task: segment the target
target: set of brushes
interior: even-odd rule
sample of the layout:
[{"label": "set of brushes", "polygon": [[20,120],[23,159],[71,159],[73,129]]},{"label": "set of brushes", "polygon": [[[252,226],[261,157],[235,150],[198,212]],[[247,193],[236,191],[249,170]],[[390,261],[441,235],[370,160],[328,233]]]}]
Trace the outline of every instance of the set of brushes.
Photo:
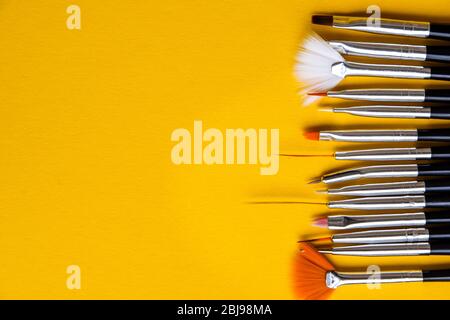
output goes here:
[{"label": "set of brushes", "polygon": [[[435,163],[430,160],[450,161],[450,146],[409,147],[339,150],[331,154],[280,154],[292,157],[332,157],[337,160],[380,161],[431,161],[425,164],[414,163],[391,165],[384,164],[354,168],[327,174],[310,182],[330,184],[369,178],[414,178],[413,181],[395,181],[346,185],[322,189],[315,192],[331,197],[336,196],[347,198],[313,202],[301,201],[285,202],[292,203],[325,205],[332,209],[363,210],[421,210],[417,212],[318,216],[313,222],[315,226],[332,230],[351,230],[301,242],[299,257],[296,265],[298,278],[296,283],[299,295],[304,298],[326,298],[333,289],[342,285],[353,284],[439,281],[450,281],[450,270],[425,271],[421,270],[384,272],[372,279],[373,274],[337,272],[322,254],[357,256],[395,256],[450,255],[450,212],[425,212],[426,209],[450,208],[450,167],[447,162]],[[372,77],[439,80],[450,81],[450,65],[423,65],[349,62],[344,56],[417,61],[450,62],[450,46],[416,45],[397,43],[361,42],[338,40],[326,41],[313,32],[304,42],[297,56],[295,75],[303,85],[302,91],[305,106],[323,97],[376,102],[409,103],[416,105],[367,105],[340,107],[326,106],[319,109],[330,112],[381,118],[432,119],[450,120],[450,109],[445,106],[430,106],[426,103],[450,103],[450,91],[446,89],[403,89],[381,88],[332,90],[347,77]],[[373,25],[366,18],[324,15],[314,15],[311,23],[342,29],[392,35],[450,40],[450,25],[421,22],[384,19],[377,19]],[[450,142],[450,128],[433,129],[326,130],[305,132],[305,139],[317,141],[360,142]],[[448,180],[429,180],[425,177],[446,177]]]},{"label": "set of brushes", "polygon": [[328,260],[311,245],[307,243],[301,243],[298,256],[295,262],[295,288],[297,296],[302,299],[326,299],[332,294],[333,290],[343,285],[368,284],[379,284],[417,282],[446,282],[450,281],[450,269],[438,270],[422,270],[418,268],[411,270],[374,273],[364,272],[342,272],[335,270],[335,268]]}]

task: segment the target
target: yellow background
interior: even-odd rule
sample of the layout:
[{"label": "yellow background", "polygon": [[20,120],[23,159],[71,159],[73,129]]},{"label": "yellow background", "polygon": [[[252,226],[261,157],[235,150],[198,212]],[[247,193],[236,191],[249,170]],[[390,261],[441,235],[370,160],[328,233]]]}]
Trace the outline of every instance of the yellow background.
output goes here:
[{"label": "yellow background", "polygon": [[[415,124],[430,125],[427,121],[378,120],[318,113],[315,106],[301,108],[293,72],[294,57],[300,42],[311,28],[309,20],[312,12],[363,13],[374,1],[241,1],[237,0],[93,1],[42,1],[10,0],[0,2],[0,298],[43,298],[80,299],[95,298],[249,299],[293,299],[291,271],[297,240],[303,236],[324,232],[309,226],[312,216],[327,213],[323,207],[295,205],[250,205],[245,202],[257,199],[320,199],[305,182],[323,172],[349,165],[329,159],[280,159],[280,170],[277,176],[259,176],[259,165],[175,166],[171,161],[171,132],[178,128],[193,129],[193,120],[202,120],[205,128],[279,128],[281,152],[328,152],[336,146],[330,143],[306,142],[302,136],[304,128],[314,126],[406,127]],[[365,286],[341,288],[332,296],[337,299],[450,298],[450,284],[385,285],[381,290],[368,290]],[[384,15],[403,18],[444,19],[450,15],[448,1],[403,1],[378,1]],[[450,258],[341,258],[332,259],[338,266],[363,268],[369,264],[412,266],[450,262]],[[392,39],[319,27],[314,29],[329,39]],[[81,7],[82,30],[67,30],[66,25],[66,7],[73,3]],[[81,266],[82,290],[67,290],[66,285],[66,267],[73,264]],[[401,80],[361,79],[343,82],[344,86],[407,85]],[[400,39],[409,43],[422,43],[413,39]]]}]

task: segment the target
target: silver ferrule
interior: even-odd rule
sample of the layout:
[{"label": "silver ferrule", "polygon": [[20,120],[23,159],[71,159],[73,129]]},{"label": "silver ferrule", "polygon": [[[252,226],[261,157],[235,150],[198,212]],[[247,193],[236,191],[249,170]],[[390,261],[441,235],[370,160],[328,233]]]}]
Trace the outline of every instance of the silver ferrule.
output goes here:
[{"label": "silver ferrule", "polygon": [[358,56],[377,58],[407,60],[424,61],[426,60],[427,50],[426,46],[420,45],[387,44],[385,43],[358,42],[348,41],[328,41],[329,45],[341,54],[345,55]]},{"label": "silver ferrule", "polygon": [[426,204],[425,197],[422,195],[415,196],[403,196],[381,197],[367,197],[355,198],[332,201],[327,202],[328,207],[334,209],[341,209],[364,210],[391,210],[414,209],[421,209],[425,208]]},{"label": "silver ferrule", "polygon": [[394,78],[421,79],[429,79],[431,76],[431,69],[428,67],[419,66],[399,65],[372,64],[349,62],[336,62],[331,67],[331,73],[336,76],[342,78],[349,76],[383,77]]},{"label": "silver ferrule", "polygon": [[399,227],[418,227],[426,225],[426,218],[425,213],[421,212],[415,213],[384,214],[358,215],[336,215],[327,217],[328,223],[328,229],[333,230],[342,230],[359,229],[376,228]]},{"label": "silver ferrule", "polygon": [[425,102],[425,89],[354,89],[352,90],[332,91],[328,91],[327,96],[330,97],[334,97],[343,99],[362,100],[370,101],[397,102]]},{"label": "silver ferrule", "polygon": [[406,181],[404,182],[380,183],[367,184],[359,185],[352,185],[346,186],[339,188],[331,188],[325,191],[328,195],[349,196],[384,196],[403,195],[425,194],[425,182],[421,181]]},{"label": "silver ferrule", "polygon": [[335,159],[340,160],[350,160],[373,161],[391,161],[422,160],[428,160],[432,158],[432,153],[430,148],[385,148],[383,149],[369,149],[363,150],[341,151],[335,152]]},{"label": "silver ferrule", "polygon": [[333,243],[344,244],[366,244],[389,243],[398,243],[421,242],[428,242],[429,238],[429,233],[427,229],[423,228],[409,228],[405,229],[398,229],[376,230],[360,231],[356,232],[336,234],[332,236]]},{"label": "silver ferrule", "polygon": [[333,22],[332,26],[336,28],[350,30],[360,31],[381,34],[425,38],[429,36],[430,32],[430,24],[427,22],[407,21],[390,19],[376,18],[352,17],[340,16],[333,16]]},{"label": "silver ferrule", "polygon": [[328,271],[326,274],[326,286],[331,289],[334,289],[338,287],[343,285],[358,284],[373,284],[394,283],[417,282],[423,282],[423,276],[422,271],[418,270],[411,270],[413,271],[381,272],[370,273],[354,272],[346,272]]},{"label": "silver ferrule", "polygon": [[353,180],[365,178],[403,178],[418,177],[418,168],[417,164],[406,164],[404,165],[384,165],[361,167],[349,170],[342,171],[331,174],[326,175],[322,177],[322,182],[328,184]]},{"label": "silver ferrule", "polygon": [[340,255],[353,256],[407,256],[428,255],[431,253],[431,249],[429,243],[425,242],[415,242],[413,243],[398,243],[376,244],[367,244],[347,246],[343,246],[335,247],[329,250],[319,250],[319,252],[326,254]]},{"label": "silver ferrule", "polygon": [[416,142],[418,138],[418,134],[416,129],[410,130],[346,130],[324,131],[319,132],[319,140],[328,141],[355,142]]},{"label": "silver ferrule", "polygon": [[428,119],[431,117],[431,107],[415,106],[379,106],[358,106],[337,108],[333,108],[332,111],[335,113],[343,113],[350,114],[358,116],[373,117],[382,118],[391,118]]}]

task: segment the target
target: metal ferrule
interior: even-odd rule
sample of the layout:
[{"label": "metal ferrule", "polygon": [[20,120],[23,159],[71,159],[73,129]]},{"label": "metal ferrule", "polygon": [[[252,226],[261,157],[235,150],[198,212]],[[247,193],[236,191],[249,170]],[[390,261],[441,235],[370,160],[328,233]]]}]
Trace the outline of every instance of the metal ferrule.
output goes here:
[{"label": "metal ferrule", "polygon": [[425,89],[354,89],[352,90],[332,91],[328,91],[327,96],[330,97],[334,97],[344,99],[360,100],[373,101],[378,101],[405,102],[425,102]]},{"label": "metal ferrule", "polygon": [[410,228],[406,229],[399,229],[377,230],[361,231],[357,232],[337,234],[332,236],[332,242],[340,244],[344,243],[351,244],[365,244],[388,243],[398,243],[421,242],[428,242],[429,238],[429,233],[427,229],[423,228]]},{"label": "metal ferrule", "polygon": [[333,16],[333,22],[332,26],[336,28],[350,30],[361,31],[380,34],[384,34],[405,36],[425,38],[429,36],[430,32],[430,24],[426,22],[409,21],[389,19],[379,18],[345,17],[347,16]]},{"label": "metal ferrule", "polygon": [[333,230],[365,229],[370,228],[400,227],[417,227],[426,225],[426,218],[425,213],[421,212],[416,213],[410,213],[363,215],[340,215],[330,216],[327,218],[328,222],[328,229]]},{"label": "metal ferrule", "polygon": [[418,168],[417,164],[406,164],[404,165],[385,165],[373,166],[361,167],[349,170],[342,171],[331,174],[326,175],[322,177],[322,182],[328,184],[347,181],[365,178],[399,178],[418,177]]},{"label": "metal ferrule", "polygon": [[325,191],[328,195],[351,196],[382,196],[405,195],[424,194],[426,190],[425,186],[425,182],[421,181],[408,181],[404,182],[378,183],[359,185],[352,185],[346,186],[339,188],[329,189]]},{"label": "metal ferrule", "polygon": [[358,284],[373,284],[394,283],[417,282],[423,282],[423,276],[422,271],[418,270],[412,270],[414,271],[388,272],[371,273],[351,272],[346,272],[328,271],[326,274],[326,286],[331,289],[334,289],[338,287],[343,285]]},{"label": "metal ferrule", "polygon": [[335,113],[345,113],[354,115],[359,116],[374,117],[383,118],[408,118],[413,119],[420,118],[429,119],[431,116],[431,108],[427,107],[419,106],[354,106],[352,107],[333,108],[332,111]]},{"label": "metal ferrule", "polygon": [[319,134],[319,140],[330,141],[355,142],[416,142],[418,138],[418,134],[416,129],[411,130],[347,130],[325,131],[321,131]]},{"label": "metal ferrule", "polygon": [[379,77],[397,78],[418,79],[427,79],[431,77],[431,69],[428,67],[419,66],[399,65],[372,64],[349,62],[336,62],[331,67],[331,73],[336,76],[342,78],[349,76],[356,76]]},{"label": "metal ferrule", "polygon": [[319,252],[326,254],[340,255],[353,256],[407,256],[428,255],[431,253],[431,249],[429,243],[423,242],[417,242],[413,243],[402,243],[374,244],[369,244],[346,246],[335,247],[329,250],[319,250]]},{"label": "metal ferrule", "polygon": [[381,197],[368,197],[356,198],[332,201],[327,202],[328,207],[334,209],[341,209],[364,210],[388,210],[411,209],[420,209],[425,208],[426,204],[425,197],[422,195],[418,196],[403,196]]},{"label": "metal ferrule", "polygon": [[426,46],[418,45],[389,44],[383,43],[359,42],[347,41],[328,41],[329,45],[341,54],[345,55],[358,56],[377,58],[407,60],[426,61],[427,50]]},{"label": "metal ferrule", "polygon": [[335,152],[335,159],[340,160],[350,160],[373,161],[381,161],[410,160],[414,160],[431,159],[432,153],[430,148],[386,148],[384,149],[368,149],[364,150],[342,151]]}]

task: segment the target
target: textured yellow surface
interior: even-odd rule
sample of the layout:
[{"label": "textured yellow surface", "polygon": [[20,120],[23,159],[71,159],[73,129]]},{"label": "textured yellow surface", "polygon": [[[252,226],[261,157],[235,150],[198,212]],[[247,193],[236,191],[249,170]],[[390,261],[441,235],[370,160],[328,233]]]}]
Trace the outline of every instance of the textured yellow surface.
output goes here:
[{"label": "textured yellow surface", "polygon": [[[310,126],[406,127],[420,124],[430,126],[429,122],[364,119],[343,115],[319,114],[314,106],[301,109],[292,70],[298,44],[310,29],[310,15],[315,12],[364,13],[371,1],[221,1],[217,0],[115,1],[41,1],[9,0],[0,3],[0,253],[0,298],[87,298],[292,299],[291,262],[300,236],[324,232],[310,226],[311,217],[326,212],[322,207],[297,205],[252,205],[245,203],[255,199],[320,199],[305,182],[323,172],[349,165],[329,159],[281,159],[278,176],[261,176],[256,165],[206,165],[176,166],[171,161],[171,132],[178,127],[192,129],[194,120],[202,120],[205,128],[279,128],[281,152],[326,152],[334,149],[334,144],[306,142],[301,131]],[[340,289],[332,297],[342,299],[449,298],[450,284],[385,285],[379,290],[369,290],[364,286]],[[449,17],[448,1],[400,1],[378,1],[382,14],[404,18],[397,13],[428,19]],[[450,263],[450,258],[411,257],[407,258],[333,258],[333,262],[344,268],[378,264],[384,267]],[[66,7],[73,3],[81,7],[82,30],[66,29]],[[406,86],[407,81],[358,79],[344,82],[342,86]],[[77,264],[81,269],[81,290],[66,289],[66,267]],[[317,31],[331,39],[381,39],[380,37],[348,32],[333,32],[320,26]],[[413,39],[402,39],[409,43],[421,43]],[[426,82],[414,82],[418,87]]]}]

